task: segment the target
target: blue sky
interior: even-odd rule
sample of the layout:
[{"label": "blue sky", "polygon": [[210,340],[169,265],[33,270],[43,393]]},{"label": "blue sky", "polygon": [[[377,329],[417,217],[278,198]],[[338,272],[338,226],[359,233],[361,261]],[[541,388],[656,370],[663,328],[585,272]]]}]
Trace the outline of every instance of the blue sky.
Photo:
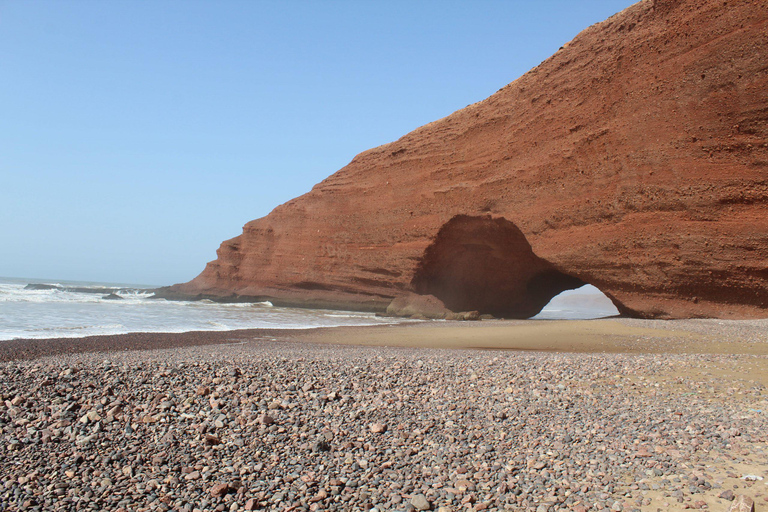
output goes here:
[{"label": "blue sky", "polygon": [[313,185],[348,163],[358,152],[395,140],[411,130],[489,96],[545,59],[582,30],[630,5],[632,0],[382,1],[101,1],[0,1],[0,276],[138,283],[162,285],[193,279],[212,258],[220,242],[239,234],[244,223],[267,214],[276,206],[311,189]]}]

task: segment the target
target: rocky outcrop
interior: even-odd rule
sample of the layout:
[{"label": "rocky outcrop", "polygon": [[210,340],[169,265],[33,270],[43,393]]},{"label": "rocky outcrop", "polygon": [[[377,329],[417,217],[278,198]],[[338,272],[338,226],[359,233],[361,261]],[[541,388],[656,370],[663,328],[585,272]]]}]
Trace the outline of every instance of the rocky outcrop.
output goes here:
[{"label": "rocky outcrop", "polygon": [[415,292],[434,295],[449,308],[513,317],[533,315],[555,293],[588,282],[609,295],[622,313],[640,317],[708,317],[739,318],[768,316],[768,6],[761,1],[647,0],[589,28],[539,66],[485,100],[411,132],[395,142],[362,153],[307,194],[279,206],[266,217],[248,223],[239,237],[223,242],[214,261],[193,281],[163,290],[165,296],[271,300],[283,304],[383,311],[394,297]]}]

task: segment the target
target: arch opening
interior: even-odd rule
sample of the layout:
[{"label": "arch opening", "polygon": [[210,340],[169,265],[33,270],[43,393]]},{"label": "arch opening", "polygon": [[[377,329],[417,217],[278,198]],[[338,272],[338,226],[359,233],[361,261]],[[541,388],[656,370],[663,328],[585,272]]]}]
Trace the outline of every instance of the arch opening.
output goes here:
[{"label": "arch opening", "polygon": [[621,314],[611,299],[609,298],[596,287],[588,284],[576,289],[564,291],[557,295],[533,318],[538,319],[556,320],[565,319],[592,319],[612,317]]},{"label": "arch opening", "polygon": [[441,300],[452,311],[478,311],[482,314],[490,314],[496,317],[521,319],[535,316],[556,296],[567,290],[577,289],[587,284],[580,279],[561,272],[550,263],[535,255],[530,244],[520,229],[513,223],[503,218],[460,215],[454,217],[441,227],[434,241],[426,250],[416,269],[411,284],[416,293],[433,295]]}]

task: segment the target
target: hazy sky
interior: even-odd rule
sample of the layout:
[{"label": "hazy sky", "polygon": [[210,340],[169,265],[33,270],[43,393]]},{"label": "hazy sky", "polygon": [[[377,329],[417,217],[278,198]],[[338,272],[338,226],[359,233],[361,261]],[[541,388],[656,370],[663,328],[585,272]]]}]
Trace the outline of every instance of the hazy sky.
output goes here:
[{"label": "hazy sky", "polygon": [[202,270],[222,241],[240,234],[243,223],[268,214],[274,207],[302,193],[349,162],[358,152],[392,141],[415,128],[485,98],[541,62],[585,28],[631,5],[632,0],[380,1],[66,1],[0,0],[0,276],[106,281],[163,285],[190,280]]}]

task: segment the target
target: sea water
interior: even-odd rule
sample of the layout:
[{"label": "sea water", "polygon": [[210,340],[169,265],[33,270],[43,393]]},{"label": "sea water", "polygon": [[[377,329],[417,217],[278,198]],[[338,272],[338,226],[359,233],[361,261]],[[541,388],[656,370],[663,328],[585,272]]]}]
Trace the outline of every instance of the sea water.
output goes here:
[{"label": "sea water", "polygon": [[[270,302],[250,303],[219,303],[206,300],[198,301],[170,301],[152,298],[151,286],[29,279],[0,278],[0,340],[23,338],[52,338],[145,332],[223,331],[239,329],[266,328],[294,329],[320,327],[377,325],[403,321],[398,319],[377,317],[372,313],[273,307]],[[57,286],[49,289],[28,289],[30,285],[43,284]],[[110,292],[121,299],[105,299]]]},{"label": "sea water", "polygon": [[[406,320],[378,317],[371,313],[277,307],[268,302],[254,303],[218,303],[206,300],[198,301],[170,301],[153,298],[150,286],[32,279],[0,278],[0,340],[23,338],[54,338],[146,332],[222,331],[240,329],[265,328],[297,329],[318,327],[357,326],[399,323]],[[596,289],[585,288],[564,293],[556,297],[535,319],[569,319],[598,318],[618,314],[609,300]],[[120,299],[104,298],[111,293]]]}]

